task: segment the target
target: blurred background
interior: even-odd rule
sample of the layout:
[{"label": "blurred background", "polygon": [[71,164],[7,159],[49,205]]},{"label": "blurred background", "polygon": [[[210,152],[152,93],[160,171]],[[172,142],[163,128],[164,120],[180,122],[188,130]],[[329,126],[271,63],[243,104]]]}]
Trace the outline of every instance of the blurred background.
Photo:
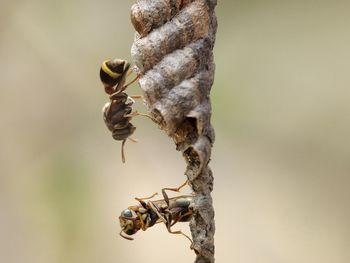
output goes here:
[{"label": "blurred background", "polygon": [[[129,60],[134,31],[129,20],[129,10],[134,1],[114,1],[2,0],[0,10],[0,114],[1,118],[0,177],[0,262],[54,263],[101,262],[193,262],[194,256],[185,238],[168,234],[164,226],[158,225],[146,231],[137,233],[134,241],[123,240],[118,234],[120,229],[117,218],[123,209],[136,203],[134,197],[146,196],[166,187],[179,186],[184,180],[185,165],[171,140],[146,118],[135,118],[133,122],[137,128],[134,136],[140,142],[126,144],[127,164],[121,164],[120,143],[113,140],[102,120],[101,109],[107,98],[98,77],[100,62],[107,58],[120,57]],[[216,213],[216,262],[258,263],[350,263],[350,186],[350,107],[349,103],[350,29],[349,3],[345,1],[266,1],[250,0],[220,1],[217,10],[219,25],[215,49],[216,79],[212,91],[213,114],[212,121],[217,133],[211,164],[215,177],[214,202]],[[189,233],[188,225],[182,223],[174,227]],[[128,93],[141,94],[136,84]],[[141,102],[135,108],[145,112]]]}]

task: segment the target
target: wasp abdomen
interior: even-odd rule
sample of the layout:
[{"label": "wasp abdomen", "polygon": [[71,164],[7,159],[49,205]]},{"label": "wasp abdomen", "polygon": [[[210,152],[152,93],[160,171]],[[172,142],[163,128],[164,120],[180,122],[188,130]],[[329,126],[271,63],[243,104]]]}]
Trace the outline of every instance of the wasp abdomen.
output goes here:
[{"label": "wasp abdomen", "polygon": [[189,207],[190,204],[192,200],[189,198],[180,198],[176,199],[176,205],[180,207]]},{"label": "wasp abdomen", "polygon": [[107,60],[102,63],[102,65],[100,69],[100,78],[105,88],[106,93],[108,94],[112,94],[116,90],[114,88],[116,85],[121,86],[124,84],[125,80],[125,73],[129,70],[130,64],[125,60],[117,59],[113,59],[115,60]]}]

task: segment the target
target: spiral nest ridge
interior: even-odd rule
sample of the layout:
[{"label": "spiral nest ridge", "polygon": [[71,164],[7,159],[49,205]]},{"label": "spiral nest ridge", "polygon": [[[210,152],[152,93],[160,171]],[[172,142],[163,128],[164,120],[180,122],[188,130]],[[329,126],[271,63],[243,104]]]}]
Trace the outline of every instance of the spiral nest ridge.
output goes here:
[{"label": "spiral nest ridge", "polygon": [[212,50],[214,45],[217,25],[214,9],[216,4],[216,0],[139,0],[131,9],[131,20],[137,32],[131,51],[133,59],[141,76],[139,83],[145,95],[145,103],[150,113],[157,121],[160,127],[175,141],[178,150],[182,151],[187,163],[186,174],[195,193],[194,208],[194,216],[190,225],[194,243],[193,247],[197,254],[197,262],[213,262],[214,248],[213,237],[215,229],[214,222],[214,212],[210,192],[212,191],[213,179],[211,171],[208,166],[212,145],[214,141],[214,130],[210,122],[211,115],[210,90],[213,83],[215,69]]}]

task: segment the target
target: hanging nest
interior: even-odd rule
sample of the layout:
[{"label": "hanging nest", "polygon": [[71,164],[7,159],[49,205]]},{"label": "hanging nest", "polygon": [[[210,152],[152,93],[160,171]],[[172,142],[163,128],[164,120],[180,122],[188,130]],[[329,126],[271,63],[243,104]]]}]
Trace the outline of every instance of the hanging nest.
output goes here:
[{"label": "hanging nest", "polygon": [[174,141],[178,150],[182,152],[187,164],[186,175],[195,194],[193,210],[194,210],[193,218],[190,224],[192,236],[194,242],[193,247],[197,255],[196,262],[214,262],[214,242],[213,238],[215,230],[214,219],[214,211],[210,194],[213,188],[213,180],[212,173],[208,165],[215,136],[213,128],[210,122],[211,115],[210,90],[213,83],[215,68],[212,51],[214,44],[217,25],[214,9],[217,1],[203,0],[139,0],[131,9],[131,20],[137,32],[131,51],[134,62],[141,77],[139,81],[140,87],[144,91],[146,107],[157,123]]}]

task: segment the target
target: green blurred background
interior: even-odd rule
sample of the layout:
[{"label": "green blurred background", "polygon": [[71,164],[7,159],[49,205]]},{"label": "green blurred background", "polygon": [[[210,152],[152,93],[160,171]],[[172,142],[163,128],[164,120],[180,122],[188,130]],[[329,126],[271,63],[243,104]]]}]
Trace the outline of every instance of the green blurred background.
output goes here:
[{"label": "green blurred background", "polygon": [[[120,238],[117,218],[123,209],[135,203],[134,196],[145,196],[166,187],[176,186],[183,182],[185,165],[170,139],[146,118],[134,118],[133,123],[138,127],[135,136],[140,142],[126,144],[127,164],[122,166],[120,155],[120,143],[113,141],[102,120],[101,109],[107,98],[103,92],[98,76],[99,64],[106,58],[119,57],[129,59],[134,32],[129,19],[129,11],[133,1],[115,1],[2,0],[0,10],[0,113],[1,117],[0,180],[0,262],[54,263],[101,262],[192,262],[194,257],[186,238],[170,235],[162,225],[137,234],[132,242]],[[216,140],[211,163],[215,177],[214,202],[216,213],[216,262],[255,263],[346,263],[350,262],[350,191],[350,145],[349,141],[350,125],[349,87],[350,5],[347,1],[276,1],[252,0],[220,1],[217,10],[219,25],[215,49],[216,79],[212,91],[213,115],[212,121],[216,129]],[[141,94],[136,84],[128,93]],[[187,224],[180,224],[176,227],[189,232]],[[141,102],[136,109],[145,111]]]}]

